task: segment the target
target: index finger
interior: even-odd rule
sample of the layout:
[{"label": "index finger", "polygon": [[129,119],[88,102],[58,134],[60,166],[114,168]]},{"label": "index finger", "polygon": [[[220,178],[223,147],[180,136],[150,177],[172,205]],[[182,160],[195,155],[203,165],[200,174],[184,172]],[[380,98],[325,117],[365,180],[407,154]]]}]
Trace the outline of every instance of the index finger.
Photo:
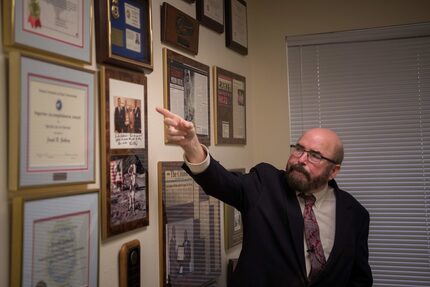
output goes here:
[{"label": "index finger", "polygon": [[156,107],[156,111],[161,114],[165,117],[172,118],[176,117],[176,115],[168,110],[164,108],[158,107]]}]

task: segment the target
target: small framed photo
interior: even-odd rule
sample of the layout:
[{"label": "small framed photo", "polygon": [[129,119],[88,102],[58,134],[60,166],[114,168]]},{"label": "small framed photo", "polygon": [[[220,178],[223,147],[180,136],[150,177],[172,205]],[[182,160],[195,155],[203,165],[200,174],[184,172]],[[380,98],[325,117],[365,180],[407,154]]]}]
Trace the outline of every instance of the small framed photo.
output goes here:
[{"label": "small framed photo", "polygon": [[226,0],[225,14],[226,28],[226,46],[231,49],[243,55],[248,55],[248,38],[247,15],[247,3],[243,0]]},{"label": "small framed photo", "polygon": [[211,286],[221,274],[220,204],[219,200],[205,194],[198,184],[181,168],[183,162],[158,162],[159,191],[160,245],[160,286],[164,287],[171,286]]},{"label": "small framed photo", "polygon": [[98,33],[96,34],[97,56],[97,62],[101,64],[111,64],[133,69],[151,71],[153,70],[153,49],[151,0],[119,0],[111,1],[101,0],[96,2],[96,28]]},{"label": "small framed photo", "polygon": [[20,0],[4,0],[3,14],[4,20],[4,41],[6,46],[11,46],[39,52],[80,62],[87,63],[91,63],[92,15],[92,1],[76,0],[63,5],[50,1]]},{"label": "small framed photo", "polygon": [[196,15],[199,22],[203,25],[219,33],[224,33],[224,0],[197,0],[196,5]]},{"label": "small framed photo", "polygon": [[12,287],[55,286],[89,286],[94,287],[98,286],[98,266],[99,232],[98,191],[88,191],[85,193],[49,198],[42,197],[32,198],[15,197],[12,204],[11,263],[11,274],[10,281]]},{"label": "small framed photo", "polygon": [[102,207],[102,240],[117,234],[149,225],[148,198],[148,140],[147,107],[147,81],[143,73],[103,66],[101,66],[101,99],[100,103],[101,109],[101,128],[101,139]]},{"label": "small framed photo", "polygon": [[214,73],[214,96],[215,118],[215,144],[236,145],[245,145],[247,141],[246,132],[246,78],[242,76],[215,66],[213,67]]},{"label": "small framed photo", "polygon": [[96,77],[95,72],[69,66],[65,66],[32,57],[13,51],[9,58],[9,158],[9,185],[11,192],[27,188],[49,188],[50,186],[91,183],[95,182],[95,111]]},{"label": "small framed photo", "polygon": [[[229,205],[224,203],[224,227],[225,241],[224,239],[225,247],[225,251],[233,247],[242,243],[243,235],[243,226],[241,213],[233,207]],[[233,169],[229,171],[236,172],[242,174],[246,173],[245,172],[245,168],[239,169]]]},{"label": "small framed photo", "polygon": [[198,55],[199,29],[199,24],[197,20],[183,12],[166,2],[163,2],[161,9],[161,41],[186,52],[194,55]]},{"label": "small framed photo", "polygon": [[210,146],[210,115],[209,92],[209,66],[203,64],[172,51],[164,48],[163,50],[164,70],[164,107],[179,115],[185,119],[194,123],[200,142],[206,146]]}]

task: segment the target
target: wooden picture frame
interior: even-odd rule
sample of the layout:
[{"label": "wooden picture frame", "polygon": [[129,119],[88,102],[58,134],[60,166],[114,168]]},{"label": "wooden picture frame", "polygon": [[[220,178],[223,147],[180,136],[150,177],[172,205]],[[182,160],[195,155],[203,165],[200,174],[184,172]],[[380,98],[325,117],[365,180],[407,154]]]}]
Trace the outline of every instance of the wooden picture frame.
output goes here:
[{"label": "wooden picture frame", "polygon": [[101,134],[101,149],[102,223],[102,239],[104,240],[112,236],[138,228],[149,225],[148,176],[148,131],[147,108],[147,80],[143,73],[102,66],[100,73],[100,85],[101,89],[100,106]]},{"label": "wooden picture frame", "polygon": [[96,56],[98,64],[110,64],[132,69],[150,72],[153,70],[153,48],[152,25],[152,11],[151,0],[100,0],[96,2],[96,28],[98,33],[96,35],[96,41],[97,51]]},{"label": "wooden picture frame", "polygon": [[[225,249],[226,251],[237,245],[241,244],[243,239],[243,226],[241,213],[233,207],[225,203],[224,204],[224,237]],[[231,169],[230,172],[236,172],[242,174],[246,173],[244,167],[239,169]]]},{"label": "wooden picture frame", "polygon": [[196,5],[196,16],[199,22],[203,25],[219,33],[224,33],[224,0],[197,0]]},{"label": "wooden picture frame", "polygon": [[18,197],[13,198],[12,205],[11,233],[10,286],[14,287],[29,286],[56,286],[61,285],[98,287],[99,222],[98,195],[98,190],[90,190],[75,195],[63,194],[59,197],[52,198],[39,196],[26,198]]},{"label": "wooden picture frame", "polygon": [[76,6],[71,5],[67,10],[59,5],[49,4],[45,1],[19,0],[3,0],[4,36],[4,42],[6,47],[14,47],[51,56],[60,57],[64,59],[78,63],[91,63],[92,40],[92,1],[78,0]]},{"label": "wooden picture frame", "polygon": [[247,141],[246,124],[246,79],[245,77],[215,66],[213,67],[214,99],[214,115],[215,145],[246,145]]},{"label": "wooden picture frame", "polygon": [[199,33],[199,24],[197,20],[166,2],[163,2],[161,9],[161,41],[183,51],[194,55],[198,55]]},{"label": "wooden picture frame", "polygon": [[160,286],[212,286],[221,273],[220,230],[220,202],[216,199],[205,194],[200,187],[182,168],[183,162],[158,162],[159,202],[160,262]]},{"label": "wooden picture frame", "polygon": [[226,46],[231,49],[243,55],[248,55],[248,38],[247,15],[247,3],[243,0],[226,0],[225,11],[226,33]]},{"label": "wooden picture frame", "polygon": [[186,120],[191,121],[195,124],[197,136],[202,144],[210,146],[210,123],[209,78],[209,66],[203,64],[170,50],[163,48],[164,96],[164,107],[181,116]]},{"label": "wooden picture frame", "polygon": [[39,189],[58,189],[58,185],[74,185],[73,190],[86,189],[84,184],[95,182],[95,112],[96,76],[94,72],[71,66],[66,66],[18,52],[13,50],[9,56],[9,161],[9,190],[16,195],[23,190],[33,193],[37,193]]}]

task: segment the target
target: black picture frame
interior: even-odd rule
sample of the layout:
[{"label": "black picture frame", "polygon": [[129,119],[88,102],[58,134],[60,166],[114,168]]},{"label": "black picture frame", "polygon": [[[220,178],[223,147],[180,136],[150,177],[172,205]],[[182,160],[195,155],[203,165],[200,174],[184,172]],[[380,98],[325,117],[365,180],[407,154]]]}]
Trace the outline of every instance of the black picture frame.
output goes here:
[{"label": "black picture frame", "polygon": [[226,35],[226,46],[231,49],[243,55],[247,55],[248,53],[247,11],[247,3],[243,0],[226,0],[225,5],[225,13]]},{"label": "black picture frame", "polygon": [[224,33],[224,0],[197,0],[196,5],[196,17],[200,24],[211,29],[216,32],[220,33]]}]

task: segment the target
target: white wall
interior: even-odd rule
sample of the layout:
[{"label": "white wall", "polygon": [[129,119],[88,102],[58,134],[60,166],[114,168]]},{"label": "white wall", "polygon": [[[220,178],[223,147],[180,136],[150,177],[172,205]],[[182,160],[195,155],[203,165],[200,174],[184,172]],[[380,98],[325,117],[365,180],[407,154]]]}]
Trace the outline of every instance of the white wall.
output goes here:
[{"label": "white wall", "polygon": [[[210,66],[216,65],[244,76],[247,80],[247,126],[248,144],[243,147],[229,147],[211,146],[209,151],[229,168],[243,167],[248,168],[260,161],[267,161],[280,168],[284,168],[288,153],[289,137],[286,54],[285,49],[285,35],[314,33],[430,21],[430,2],[426,0],[413,0],[311,1],[277,0],[268,1],[248,0],[249,56],[242,56],[226,48],[224,34],[218,34],[202,26],[200,30],[199,53],[194,59]],[[148,75],[149,169],[149,227],[122,234],[100,244],[99,277],[100,286],[118,286],[118,251],[123,243],[136,238],[140,240],[142,253],[141,286],[159,287],[159,265],[158,254],[159,250],[157,161],[181,160],[182,154],[178,148],[163,145],[162,118],[154,112],[154,107],[163,105],[162,55],[161,50],[164,45],[160,43],[160,10],[161,0],[152,0],[154,71]],[[10,231],[7,189],[7,76],[6,59],[0,46],[0,132],[0,162],[4,163],[0,171],[0,255],[0,287],[8,286],[9,272]],[[195,16],[195,4],[189,4],[181,0],[169,0],[168,2],[190,15]],[[225,263],[227,257],[237,256],[240,250],[236,248],[227,254],[221,252]],[[219,286],[224,286],[225,278],[225,266]],[[210,133],[213,138],[213,125]],[[100,186],[98,180],[95,186]]]}]

